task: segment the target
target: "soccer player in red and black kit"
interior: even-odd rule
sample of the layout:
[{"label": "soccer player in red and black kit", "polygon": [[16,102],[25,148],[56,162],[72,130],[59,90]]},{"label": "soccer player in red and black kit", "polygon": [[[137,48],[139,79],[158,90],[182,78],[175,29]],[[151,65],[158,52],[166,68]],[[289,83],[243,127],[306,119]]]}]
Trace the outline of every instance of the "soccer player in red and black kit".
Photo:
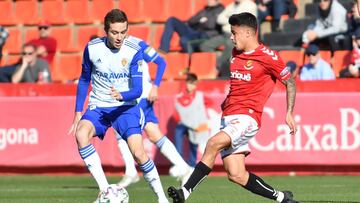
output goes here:
[{"label": "soccer player in red and black kit", "polygon": [[259,177],[252,173],[247,171],[245,167],[245,157],[250,153],[250,149],[248,145],[249,140],[256,135],[260,127],[261,117],[265,103],[271,94],[277,79],[283,83],[286,87],[287,97],[287,105],[286,122],[290,129],[291,134],[296,134],[296,124],[293,118],[293,111],[295,102],[296,90],[296,86],[294,81],[291,77],[290,72],[278,55],[258,42],[256,33],[257,29],[257,20],[255,16],[249,13],[239,13],[231,16],[229,20],[231,27],[231,39],[234,43],[234,47],[230,67],[230,90],[228,95],[222,106],[223,113],[221,123],[221,130],[214,136],[208,140],[205,151],[201,160],[196,166],[194,171],[188,180],[182,188],[178,189],[172,186],[168,188],[168,194],[173,200],[173,202],[180,203],[184,202],[201,182],[212,170],[217,154],[221,153],[225,170],[227,171],[228,179],[233,182],[258,195],[283,203],[297,203],[293,198],[292,192],[288,191],[278,191],[266,183]]}]

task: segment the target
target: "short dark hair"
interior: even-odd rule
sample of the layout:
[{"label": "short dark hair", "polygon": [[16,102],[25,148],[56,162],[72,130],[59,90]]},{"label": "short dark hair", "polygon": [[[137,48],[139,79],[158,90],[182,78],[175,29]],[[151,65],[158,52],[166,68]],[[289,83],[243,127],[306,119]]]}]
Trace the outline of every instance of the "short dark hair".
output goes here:
[{"label": "short dark hair", "polygon": [[128,21],[127,17],[124,11],[117,9],[113,9],[107,13],[104,19],[104,28],[106,32],[107,33],[110,27],[110,23],[123,22],[128,22]]},{"label": "short dark hair", "polygon": [[186,82],[191,82],[192,83],[198,80],[198,78],[196,74],[192,73],[187,73]]},{"label": "short dark hair", "polygon": [[249,27],[254,30],[255,34],[257,32],[257,28],[258,26],[256,17],[252,14],[247,12],[242,12],[244,13],[234,14],[229,18],[229,24],[233,26],[245,26]]},{"label": "short dark hair", "polygon": [[33,43],[25,43],[22,47],[23,50],[25,47],[32,47],[35,51],[36,47]]}]

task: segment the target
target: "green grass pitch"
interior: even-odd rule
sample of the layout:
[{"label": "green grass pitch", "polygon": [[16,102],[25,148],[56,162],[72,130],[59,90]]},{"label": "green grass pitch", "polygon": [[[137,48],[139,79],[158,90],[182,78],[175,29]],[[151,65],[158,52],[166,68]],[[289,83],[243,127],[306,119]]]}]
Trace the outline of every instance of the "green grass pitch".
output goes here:
[{"label": "green grass pitch", "polygon": [[[94,201],[98,192],[95,181],[89,176],[36,176],[28,175],[6,176],[2,175],[0,178],[0,202],[23,203],[88,203]],[[264,176],[264,180],[270,184],[281,190],[288,189],[294,192],[296,199],[303,203],[360,203],[360,176],[297,176],[293,177],[285,176]],[[187,202],[192,203],[262,203],[273,202],[253,194],[238,186],[228,181],[226,177],[211,177],[206,179],[195,191],[190,197]],[[139,182],[127,188],[130,196],[130,203],[147,203],[156,202],[156,197],[143,179]],[[161,176],[164,189],[171,185],[178,185],[179,183],[174,178],[167,176]],[[116,183],[122,177],[116,176],[110,176],[108,179],[110,183]]]}]

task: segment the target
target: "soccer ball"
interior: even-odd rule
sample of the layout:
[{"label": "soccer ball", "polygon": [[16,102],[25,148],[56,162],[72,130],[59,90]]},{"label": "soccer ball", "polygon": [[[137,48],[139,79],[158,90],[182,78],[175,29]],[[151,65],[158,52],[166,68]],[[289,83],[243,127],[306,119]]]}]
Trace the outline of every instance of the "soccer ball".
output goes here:
[{"label": "soccer ball", "polygon": [[116,184],[111,184],[107,189],[100,194],[98,201],[98,203],[128,203],[129,201],[129,197],[128,193],[125,188],[122,187]]}]

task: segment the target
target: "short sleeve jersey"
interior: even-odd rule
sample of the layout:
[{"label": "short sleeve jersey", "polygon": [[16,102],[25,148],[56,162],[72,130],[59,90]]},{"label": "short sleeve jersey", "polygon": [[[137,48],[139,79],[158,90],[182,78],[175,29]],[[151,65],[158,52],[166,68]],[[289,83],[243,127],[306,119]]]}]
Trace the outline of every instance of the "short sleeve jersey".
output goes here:
[{"label": "short sleeve jersey", "polygon": [[261,117],[265,103],[271,94],[277,80],[287,80],[291,75],[289,70],[276,52],[271,50],[261,44],[255,50],[248,52],[244,52],[233,50],[230,66],[230,90],[223,105],[223,116],[238,114],[246,114],[254,118],[258,123],[260,127],[261,124]]}]

